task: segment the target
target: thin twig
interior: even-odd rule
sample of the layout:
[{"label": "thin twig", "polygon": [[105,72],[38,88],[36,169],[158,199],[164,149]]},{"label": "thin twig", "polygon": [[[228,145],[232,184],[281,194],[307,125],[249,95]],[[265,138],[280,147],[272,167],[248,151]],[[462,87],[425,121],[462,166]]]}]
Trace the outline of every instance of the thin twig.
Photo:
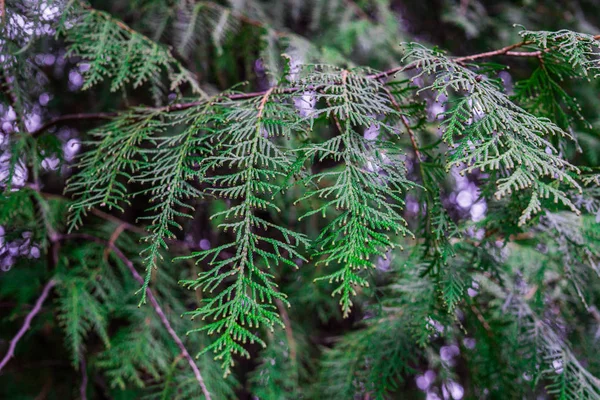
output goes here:
[{"label": "thin twig", "polygon": [[258,110],[257,120],[261,119],[264,112],[264,109],[269,97],[272,93],[274,89],[274,86],[266,91],[259,105]]},{"label": "thin twig", "polygon": [[[155,312],[161,321],[167,331],[179,348],[183,356],[188,362],[194,373],[195,377],[201,388],[206,400],[211,400],[211,396],[204,382],[204,380],[196,364],[179,337],[172,327],[160,305],[150,289],[146,287],[146,294]],[[135,268],[132,261],[115,245],[103,239],[87,234],[80,233],[78,234],[67,234],[60,236],[60,240],[81,239],[103,244],[110,248],[115,254],[128,268],[136,281],[143,285],[144,280]]]},{"label": "thin twig", "polygon": [[[460,57],[453,58],[452,61],[459,63],[463,63],[476,60],[498,56],[525,57],[537,57],[542,53],[536,52],[512,51],[516,49],[531,44],[531,41],[523,41],[496,50]],[[93,119],[107,119],[119,115],[115,112],[107,113],[72,114],[54,118],[35,131],[31,133],[34,136],[39,136],[45,130],[61,122],[72,120]],[[233,100],[242,100],[265,96],[268,91],[277,90],[278,93],[286,94],[290,94],[309,89],[315,91],[323,88],[323,85],[308,88],[292,87],[280,89],[271,88],[267,90],[244,93],[232,93],[221,96]],[[417,61],[405,65],[392,68],[387,70],[372,74],[366,75],[366,78],[380,80],[387,78],[401,72],[409,71],[416,68],[421,64]],[[173,104],[155,109],[158,111],[171,112],[185,110],[200,105],[205,104],[206,100]],[[594,40],[600,40],[600,35],[595,35]],[[548,51],[551,49],[546,49],[543,51]]]},{"label": "thin twig", "polygon": [[80,387],[80,394],[81,400],[87,400],[87,385],[88,381],[87,368],[85,358],[82,354],[81,359],[80,366],[82,377],[82,379]]},{"label": "thin twig", "polygon": [[78,120],[97,119],[109,119],[114,117],[119,114],[116,112],[101,112],[97,113],[86,113],[68,114],[54,118],[44,124],[40,127],[34,131],[30,133],[34,138],[38,136],[48,129],[62,122]]},{"label": "thin twig", "polygon": [[22,326],[15,336],[10,342],[9,348],[6,354],[0,363],[0,371],[2,370],[12,357],[14,357],[14,353],[17,344],[31,326],[31,322],[35,316],[39,313],[51,289],[55,286],[57,282],[52,278],[44,287],[40,296],[37,300],[32,310],[28,313]]},{"label": "thin twig", "polygon": [[[402,114],[400,114],[400,119],[405,127],[409,136],[415,155],[418,161],[422,160],[420,151],[417,143],[415,134],[410,126],[408,119]],[[383,89],[387,94],[392,104],[396,109],[397,111],[401,113],[402,111],[401,107],[394,97],[390,90],[385,86],[383,86]]]},{"label": "thin twig", "polygon": [[52,375],[51,375],[46,379],[45,383],[40,392],[34,399],[35,400],[46,400],[51,391],[53,382]]},{"label": "thin twig", "polygon": [[294,338],[293,331],[290,318],[285,306],[281,300],[275,297],[275,302],[283,321],[287,340],[289,346],[290,354],[290,359],[294,365],[297,361],[297,346],[296,342]]},{"label": "thin twig", "polygon": [[122,220],[112,215],[102,211],[96,208],[91,208],[91,213],[100,218],[116,224],[122,226],[129,231],[142,235],[146,235],[149,233],[143,228],[141,228],[128,222]]},{"label": "thin twig", "polygon": [[[458,63],[462,63],[479,59],[484,58],[488,58],[503,55],[508,55],[508,53],[517,48],[519,48],[532,43],[533,42],[527,41],[524,41],[517,43],[492,51],[485,52],[472,55],[454,58],[451,60]],[[513,56],[519,57],[521,55],[513,54]]]},{"label": "thin twig", "polygon": [[[480,53],[467,56],[452,58],[451,60],[457,63],[462,63],[479,59],[503,55],[507,55],[512,50],[531,43],[524,41],[507,46],[497,50]],[[375,74],[367,75],[367,78],[378,79],[378,80],[383,79],[401,72],[403,72],[417,68],[420,62],[416,61],[404,66],[397,67],[384,71]],[[519,51],[512,55],[517,57],[521,56]]]},{"label": "thin twig", "polygon": [[126,224],[124,223],[120,223],[115,229],[111,235],[109,239],[109,246],[106,247],[104,253],[104,258],[105,262],[108,258],[108,255],[111,249],[111,246],[114,246],[117,240],[121,234],[126,228]]},{"label": "thin twig", "polygon": [[471,304],[471,309],[475,314],[477,318],[487,332],[488,336],[492,336],[493,335],[493,331],[491,327],[484,317],[480,310],[479,310],[475,304]]}]

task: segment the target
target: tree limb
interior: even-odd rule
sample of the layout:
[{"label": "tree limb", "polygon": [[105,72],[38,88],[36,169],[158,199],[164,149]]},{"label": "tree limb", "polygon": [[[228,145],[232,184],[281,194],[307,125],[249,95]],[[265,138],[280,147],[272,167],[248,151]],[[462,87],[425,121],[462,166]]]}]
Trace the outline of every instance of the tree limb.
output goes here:
[{"label": "tree limb", "polygon": [[[513,50],[533,43],[529,41],[523,41],[496,50],[465,56],[453,58],[452,62],[461,63],[497,56],[524,57],[537,57],[541,54],[542,50],[534,52],[518,51]],[[31,133],[34,137],[41,135],[47,129],[61,122],[73,120],[94,119],[109,119],[118,115],[118,112],[106,112],[108,113],[69,114],[59,117],[53,119],[43,125],[38,129]],[[384,79],[399,73],[414,69],[418,67],[419,63],[415,61],[406,65],[392,68],[387,70],[372,74],[366,75],[366,78],[380,80]],[[205,103],[205,100],[181,103],[177,103],[155,109],[158,111],[171,112],[185,110]],[[266,90],[244,93],[229,93],[222,96],[233,100],[240,100],[258,97],[263,97],[270,91],[274,91],[275,87]],[[305,89],[318,90],[322,88],[320,85],[312,88],[289,87],[291,88],[276,89],[277,93],[291,94]],[[600,40],[600,35],[596,35],[593,39]],[[548,51],[551,49],[546,49],[542,51]]]},{"label": "tree limb", "polygon": [[86,113],[68,114],[57,117],[50,120],[34,131],[30,133],[33,137],[38,137],[48,129],[62,122],[69,121],[79,120],[96,119],[109,119],[118,115],[118,112],[100,112],[98,113]]},{"label": "tree limb", "polygon": [[[421,154],[416,140],[416,136],[414,132],[410,126],[410,122],[408,120],[405,115],[401,114],[400,118],[407,131],[416,157],[419,162],[422,160]],[[392,93],[388,88],[384,86],[383,89],[385,91],[394,107],[400,113],[402,113],[401,107],[394,97]]]},{"label": "tree limb", "polygon": [[57,282],[52,278],[44,287],[40,296],[37,300],[34,307],[32,309],[27,315],[23,324],[21,328],[10,342],[9,348],[6,354],[0,363],[0,371],[2,370],[12,357],[14,357],[14,353],[17,344],[31,326],[31,322],[35,316],[39,313],[51,289],[55,286]]},{"label": "tree limb", "polygon": [[82,356],[81,359],[80,368],[82,376],[82,379],[80,387],[80,394],[81,400],[87,400],[87,385],[88,381],[87,368],[85,357]]}]

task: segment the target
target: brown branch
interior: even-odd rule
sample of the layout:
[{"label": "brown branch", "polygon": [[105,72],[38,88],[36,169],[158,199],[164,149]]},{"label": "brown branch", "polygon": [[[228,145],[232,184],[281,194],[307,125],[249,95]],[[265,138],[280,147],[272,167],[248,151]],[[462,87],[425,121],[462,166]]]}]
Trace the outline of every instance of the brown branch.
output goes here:
[{"label": "brown branch", "polygon": [[[172,327],[160,305],[150,289],[146,287],[146,294],[156,314],[167,331],[179,348],[183,357],[187,360],[204,395],[206,400],[211,400],[211,396],[204,382],[204,380],[196,364],[179,337]],[[110,248],[121,261],[127,266],[134,278],[138,283],[143,284],[144,280],[135,268],[132,261],[117,247],[113,244],[100,238],[86,234],[80,233],[78,234],[67,234],[60,236],[60,240],[81,239],[103,244]]]},{"label": "brown branch", "polygon": [[493,336],[493,331],[491,327],[484,317],[480,310],[475,306],[477,305],[471,304],[471,309],[474,313],[479,321],[482,325],[486,331],[488,336]]},{"label": "brown branch", "polygon": [[91,213],[100,218],[118,225],[123,226],[126,230],[142,235],[146,235],[149,233],[143,228],[141,228],[128,222],[124,221],[119,218],[95,208],[91,208]]},{"label": "brown branch", "polygon": [[42,389],[38,395],[33,399],[35,400],[44,400],[47,398],[51,391],[53,382],[52,375],[50,375],[46,380],[44,385],[43,385]]},{"label": "brown branch", "polygon": [[6,10],[5,5],[5,0],[0,0],[0,24],[3,24],[5,19]]},{"label": "brown branch", "polygon": [[[416,136],[414,132],[410,126],[408,119],[402,114],[400,114],[400,118],[408,134],[416,157],[418,161],[422,160],[421,154],[416,140]],[[392,104],[398,112],[402,113],[401,107],[394,97],[389,88],[383,86],[383,89],[387,94]]]},{"label": "brown branch", "polygon": [[291,320],[283,302],[279,299],[275,297],[275,302],[283,321],[287,340],[289,346],[290,352],[290,359],[294,365],[297,361],[297,345],[293,335]]},{"label": "brown branch", "polygon": [[118,225],[111,235],[108,242],[109,245],[105,248],[104,255],[104,257],[103,255],[105,262],[108,258],[108,255],[113,245],[114,247],[117,240],[121,234],[126,228],[126,223],[123,223]]},{"label": "brown branch", "polygon": [[542,51],[529,52],[525,51],[509,51],[504,54],[508,56],[521,57],[539,57],[542,53]]},{"label": "brown branch", "polygon": [[88,382],[87,367],[85,359],[82,354],[81,359],[80,366],[82,377],[82,379],[80,387],[80,394],[81,400],[87,400],[87,384]]},{"label": "brown branch", "polygon": [[[503,55],[509,55],[517,57],[523,56],[523,52],[510,52],[515,49],[531,43],[524,41],[507,46],[500,49],[471,55],[453,58],[451,60],[457,63],[462,63],[480,59]],[[417,68],[420,62],[416,61],[404,66],[400,66],[384,71],[375,74],[367,75],[367,78],[378,79],[383,79],[401,72],[403,72]]]},{"label": "brown branch", "polygon": [[9,348],[6,354],[0,363],[0,371],[4,368],[11,358],[14,357],[14,353],[16,346],[19,341],[25,334],[30,327],[33,319],[40,311],[51,289],[55,286],[57,282],[52,278],[44,287],[40,296],[37,300],[32,310],[28,313],[22,326],[14,337],[10,342]]},{"label": "brown branch", "polygon": [[118,115],[118,112],[100,112],[98,113],[86,113],[68,114],[57,117],[50,120],[34,131],[29,133],[34,137],[38,137],[48,129],[60,123],[68,121],[82,120],[93,119],[109,119]]},{"label": "brown branch", "polygon": [[[515,49],[532,43],[527,41],[517,43],[495,50],[476,54],[467,56],[458,57],[451,60],[458,63],[462,63],[479,59],[484,58],[488,58],[503,55],[508,55],[508,53]],[[517,54],[513,54],[513,56],[521,56]],[[520,53],[519,51],[515,53]]]},{"label": "brown branch", "polygon": [[[513,50],[527,45],[533,43],[529,41],[523,41],[496,50],[465,56],[453,58],[452,62],[461,63],[498,56],[525,57],[537,57],[541,54],[541,50],[536,52],[514,51]],[[108,113],[69,114],[59,117],[53,119],[43,125],[38,129],[30,134],[34,136],[39,136],[47,129],[63,121],[90,119],[109,119],[118,115],[118,112],[106,112]],[[281,89],[271,88],[267,90],[244,93],[234,93],[222,95],[232,100],[242,100],[265,96],[268,92],[276,90],[282,94],[292,94],[302,90],[311,90],[315,91],[324,87],[324,85],[316,85],[318,86],[304,88],[296,87],[285,88]],[[416,61],[405,65],[392,68],[387,70],[372,74],[366,75],[366,78],[380,80],[387,78],[396,74],[417,68],[420,62]],[[185,110],[200,105],[205,104],[205,100],[173,104],[155,109],[158,111],[171,112]],[[596,40],[600,40],[600,34],[593,37]],[[545,48],[544,52],[552,50]]]},{"label": "brown branch", "polygon": [[258,110],[257,120],[261,120],[264,110],[266,104],[270,95],[271,95],[275,88],[273,87],[266,91],[259,105]]},{"label": "brown branch", "polygon": [[523,42],[515,43],[497,50],[490,51],[486,51],[485,53],[474,54],[469,56],[459,57],[453,58],[452,61],[459,63],[463,63],[469,61],[478,60],[481,58],[487,58],[505,55],[511,55],[514,57],[522,57],[521,52],[511,52],[512,50],[531,44],[531,42],[527,42]]}]

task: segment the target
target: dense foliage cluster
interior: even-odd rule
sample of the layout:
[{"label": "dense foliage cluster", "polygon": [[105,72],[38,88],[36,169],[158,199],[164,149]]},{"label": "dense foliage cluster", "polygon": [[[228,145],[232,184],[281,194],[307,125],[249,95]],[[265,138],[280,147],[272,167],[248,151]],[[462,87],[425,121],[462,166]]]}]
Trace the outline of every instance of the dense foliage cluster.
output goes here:
[{"label": "dense foliage cluster", "polygon": [[[0,395],[7,398],[221,399],[522,398],[600,399],[600,118],[600,20],[584,19],[587,1],[574,2],[558,16],[536,2],[516,1],[487,6],[477,0],[432,2],[430,9],[389,0],[104,1],[4,0],[0,2],[0,288],[1,326]],[[444,35],[471,39],[459,45]]]}]

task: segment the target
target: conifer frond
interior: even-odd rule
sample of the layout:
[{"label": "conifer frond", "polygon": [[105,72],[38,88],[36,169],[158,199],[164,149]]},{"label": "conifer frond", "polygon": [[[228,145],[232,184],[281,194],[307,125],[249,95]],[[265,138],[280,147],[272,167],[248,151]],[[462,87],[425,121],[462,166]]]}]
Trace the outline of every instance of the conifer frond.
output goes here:
[{"label": "conifer frond", "polygon": [[206,38],[210,40],[217,50],[220,55],[223,51],[223,42],[237,32],[240,26],[240,21],[237,13],[232,9],[211,1],[201,1],[197,2],[179,2],[177,9],[177,18],[174,25],[176,36],[176,47],[181,54],[186,55],[199,46],[203,46],[202,38]]},{"label": "conifer frond", "polygon": [[590,185],[600,186],[600,174],[588,174],[583,176],[582,177],[582,183],[587,186]]},{"label": "conifer frond", "polygon": [[[140,218],[151,222],[146,228],[150,234],[142,239],[149,244],[143,252],[146,269],[145,283],[141,288],[141,303],[145,303],[145,295],[152,271],[162,258],[161,251],[168,249],[167,240],[176,239],[174,231],[182,229],[177,218],[189,218],[194,208],[185,201],[202,197],[202,192],[196,185],[204,178],[198,166],[202,156],[210,147],[205,144],[204,132],[211,129],[218,117],[214,115],[213,102],[206,101],[184,110],[164,114],[163,109],[137,108],[118,116],[111,122],[90,133],[96,140],[85,144],[103,149],[103,154],[85,153],[79,163],[80,171],[70,179],[68,189],[78,198],[71,206],[70,229],[78,228],[86,214],[93,207],[107,207],[122,211],[134,195],[147,195],[151,204],[147,211],[150,215]],[[127,185],[134,182],[146,187],[138,193],[131,193]]]},{"label": "conifer frond", "polygon": [[542,51],[544,59],[557,64],[569,64],[573,71],[581,76],[588,77],[588,75],[595,77],[600,76],[600,37],[564,29],[557,31],[538,31],[522,30],[519,33],[526,43],[530,43]]},{"label": "conifer frond", "polygon": [[[62,28],[62,32],[66,37],[69,44],[69,55],[81,57],[86,64],[84,89],[88,89],[99,82],[106,80],[110,80],[110,89],[114,92],[132,83],[135,89],[148,81],[152,82],[153,87],[163,92],[167,90],[174,90],[184,83],[189,84],[194,91],[204,97],[204,93],[193,76],[180,62],[176,60],[168,49],[130,28],[122,22],[111,17],[108,13],[84,6],[74,5],[70,11],[70,18]],[[162,79],[161,73],[165,73],[170,84],[165,86]]]},{"label": "conifer frond", "polygon": [[308,390],[301,382],[308,377],[308,371],[303,362],[308,350],[305,335],[298,333],[296,324],[292,333],[289,326],[284,329],[278,326],[269,338],[268,346],[261,351],[259,358],[260,365],[253,373],[250,378],[253,395],[259,398],[284,400],[289,399],[296,399],[303,396]]},{"label": "conifer frond", "polygon": [[559,83],[565,79],[577,76],[577,74],[569,67],[562,64],[545,64],[537,68],[528,79],[518,81],[515,86],[515,94],[512,98],[518,103],[523,105],[528,111],[537,116],[546,117],[553,121],[564,130],[568,130],[573,123],[584,119],[581,115],[581,107],[575,98],[568,93]]},{"label": "conifer frond", "polygon": [[494,197],[500,199],[514,192],[525,190],[530,191],[530,199],[519,220],[520,225],[524,224],[535,214],[541,210],[541,199],[551,199],[556,203],[560,202],[575,212],[580,212],[560,187],[561,182],[580,191],[580,186],[571,174],[579,174],[579,169],[564,159],[550,141],[552,137],[572,138],[571,134],[565,131],[546,118],[534,116],[512,102],[503,90],[499,81],[474,71],[447,58],[438,51],[429,49],[417,44],[408,44],[405,59],[414,61],[417,68],[421,69],[417,76],[434,75],[434,81],[424,89],[429,89],[441,95],[449,96],[455,92],[465,94],[450,103],[453,108],[443,114],[444,139],[451,147],[451,153],[448,159],[448,166],[465,164],[462,174],[475,170],[486,171],[496,177],[497,190]]},{"label": "conifer frond", "polygon": [[72,193],[77,199],[71,206],[70,231],[82,225],[83,218],[92,207],[106,207],[123,211],[123,206],[129,203],[130,194],[126,186],[127,181],[133,180],[133,175],[139,168],[140,157],[142,153],[141,144],[156,131],[161,131],[164,127],[158,117],[160,111],[149,109],[132,110],[90,133],[93,139],[83,144],[91,146],[100,151],[84,152],[78,164],[80,171],[69,179],[66,191]]},{"label": "conifer frond", "polygon": [[541,235],[549,236],[547,256],[555,260],[559,273],[563,274],[575,290],[575,296],[579,298],[585,307],[589,307],[588,301],[592,295],[586,283],[592,281],[597,281],[600,277],[600,238],[596,222],[589,216],[578,216],[571,213],[552,213],[546,210],[537,229]]},{"label": "conifer frond", "polygon": [[72,362],[74,367],[78,368],[82,351],[84,350],[83,342],[86,335],[93,330],[101,337],[104,342],[106,347],[110,347],[110,343],[107,330],[107,311],[103,305],[89,292],[90,288],[86,279],[83,278],[79,279],[71,279],[63,288],[59,301],[59,308],[61,312],[59,319],[62,326],[65,331],[65,337],[70,349]]},{"label": "conifer frond", "polygon": [[[195,330],[219,335],[214,342],[201,352],[214,351],[217,359],[221,359],[225,374],[229,374],[234,363],[233,354],[250,357],[243,345],[256,342],[267,345],[252,329],[265,327],[273,330],[274,324],[282,324],[273,303],[276,299],[286,304],[286,296],[279,292],[269,269],[279,264],[285,264],[295,267],[295,259],[304,259],[295,248],[299,245],[308,243],[305,236],[269,221],[262,214],[280,211],[272,198],[281,190],[276,180],[283,178],[293,161],[274,142],[281,137],[289,136],[291,127],[299,121],[296,112],[286,96],[279,93],[274,87],[260,97],[238,101],[224,100],[218,104],[222,109],[222,124],[207,135],[208,140],[215,144],[211,153],[205,157],[201,164],[203,171],[218,171],[213,175],[207,175],[205,181],[211,186],[206,190],[216,196],[241,202],[211,216],[226,218],[220,227],[232,233],[233,241],[196,253],[192,257],[208,261],[209,269],[200,273],[197,280],[183,282],[191,288],[201,288],[209,293],[219,289],[214,297],[204,299],[204,306],[186,314],[210,320],[207,324]],[[229,171],[221,172],[222,167],[227,167]]]},{"label": "conifer frond", "polygon": [[[11,309],[0,330],[14,335],[0,363],[0,398],[29,398],[37,395],[35,384],[47,378],[56,397],[69,392],[76,381],[82,398],[225,399],[248,395],[264,399],[311,398],[525,398],[600,399],[599,301],[600,253],[600,139],[591,124],[600,105],[592,78],[600,75],[600,37],[569,31],[521,31],[520,41],[489,49],[482,32],[507,33],[487,18],[530,18],[498,3],[493,11],[482,1],[443,0],[441,13],[391,0],[256,0],[200,1],[146,0],[93,2],[98,10],[79,0],[0,0],[0,308]],[[466,44],[444,41],[455,51],[480,47],[479,52],[455,58],[417,44],[397,45],[404,36],[431,26],[430,17],[445,27],[450,16],[453,24],[478,39]],[[585,0],[577,0],[560,22],[539,6],[532,19],[582,30],[594,23]],[[30,369],[25,377],[22,366],[50,361],[75,367]],[[446,39],[445,32],[422,32],[435,43]],[[429,18],[406,30],[414,14]],[[238,356],[255,359],[238,364]]]},{"label": "conifer frond", "polygon": [[538,317],[523,298],[521,293],[511,291],[507,292],[486,280],[482,278],[483,288],[493,292],[503,303],[502,310],[510,309],[512,314],[518,317],[513,322],[517,330],[521,348],[530,348],[527,357],[532,357],[532,366],[536,369],[529,372],[538,378],[542,377],[548,380],[547,391],[558,398],[567,400],[594,399],[600,397],[600,380],[594,376],[580,363],[568,344],[553,328],[549,323]]},{"label": "conifer frond", "polygon": [[101,246],[93,244],[82,247],[75,251],[79,257],[77,264],[73,265],[72,261],[64,260],[65,265],[58,266],[67,270],[59,276],[60,284],[57,289],[59,314],[58,319],[65,332],[65,341],[70,351],[70,357],[74,367],[79,368],[80,360],[85,350],[84,342],[88,334],[93,331],[101,338],[106,348],[111,348],[108,330],[108,322],[109,312],[112,311],[110,304],[118,294],[120,287],[115,281],[115,277],[105,271],[108,267],[102,257]]},{"label": "conifer frond", "polygon": [[378,320],[378,323],[370,324],[365,328],[344,336],[335,346],[324,353],[321,366],[320,386],[316,387],[316,392],[321,396],[333,399],[346,399],[364,397],[383,399],[401,383],[403,374],[415,374],[414,366],[417,360],[416,356],[406,344],[411,342],[411,334],[404,324],[402,318],[395,318],[390,320]]},{"label": "conifer frond", "polygon": [[[317,162],[328,158],[340,164],[337,168],[314,174],[308,178],[318,184],[327,182],[327,185],[307,192],[298,202],[311,198],[325,198],[324,203],[300,218],[305,218],[317,213],[325,217],[327,213],[340,211],[321,231],[315,243],[314,257],[320,258],[316,264],[333,264],[339,267],[336,271],[317,279],[338,283],[332,294],[340,296],[340,304],[345,317],[349,314],[352,304],[351,297],[356,294],[356,287],[368,287],[368,281],[359,273],[361,269],[373,268],[376,257],[383,256],[396,245],[392,235],[411,235],[401,214],[403,204],[402,193],[412,185],[405,177],[405,169],[401,155],[392,143],[393,128],[376,117],[385,115],[398,116],[398,112],[392,109],[380,83],[364,76],[361,71],[351,71],[317,66],[301,82],[308,87],[323,86],[317,97],[325,101],[328,106],[315,112],[335,119],[340,131],[338,135],[322,143],[309,144],[304,150],[306,158]],[[379,138],[367,138],[356,129],[379,129]]]},{"label": "conifer frond", "polygon": [[105,350],[100,356],[97,365],[106,371],[110,386],[124,389],[131,383],[138,387],[146,387],[145,377],[149,376],[155,380],[159,380],[168,369],[171,355],[161,339],[149,325],[142,323],[136,328],[122,328],[112,336],[111,347]]},{"label": "conifer frond", "polygon": [[[180,231],[182,227],[177,218],[191,218],[194,207],[185,202],[191,199],[199,199],[204,195],[197,186],[204,177],[197,164],[201,163],[203,154],[209,151],[209,147],[203,142],[207,139],[202,135],[211,128],[214,117],[211,101],[177,113],[172,113],[167,117],[160,118],[161,126],[155,126],[147,142],[152,146],[141,151],[143,158],[139,166],[139,174],[135,181],[150,187],[141,193],[151,196],[149,201],[153,204],[147,211],[152,215],[141,218],[150,221],[150,225],[146,228],[150,234],[143,239],[149,246],[143,251],[146,274],[144,284],[139,290],[142,294],[140,303],[144,303],[146,292],[152,272],[162,258],[161,251],[168,248],[167,240],[176,238],[174,230]],[[172,133],[170,129],[179,129],[185,127],[180,133]]]}]

